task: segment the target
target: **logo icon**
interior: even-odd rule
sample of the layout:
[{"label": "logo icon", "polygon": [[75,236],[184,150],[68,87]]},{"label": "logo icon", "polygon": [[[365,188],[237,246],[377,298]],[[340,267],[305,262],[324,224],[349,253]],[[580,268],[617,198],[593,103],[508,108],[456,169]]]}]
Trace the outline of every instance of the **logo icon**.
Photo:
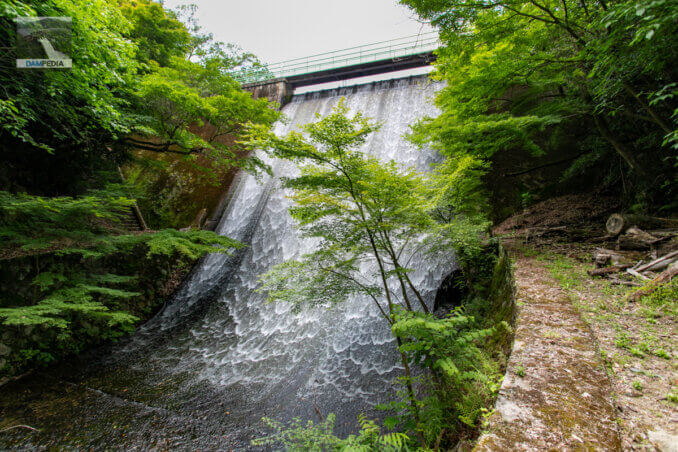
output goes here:
[{"label": "logo icon", "polygon": [[72,68],[71,49],[72,19],[68,17],[20,17],[16,19],[17,33],[16,51],[17,55],[17,68],[36,69]]}]

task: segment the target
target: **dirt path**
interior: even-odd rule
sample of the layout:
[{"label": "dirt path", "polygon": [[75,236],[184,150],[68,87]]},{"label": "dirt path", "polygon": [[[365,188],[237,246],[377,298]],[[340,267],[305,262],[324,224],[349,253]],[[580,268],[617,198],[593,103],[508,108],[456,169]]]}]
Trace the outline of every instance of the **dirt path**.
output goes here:
[{"label": "dirt path", "polygon": [[514,347],[496,405],[496,410],[489,418],[486,432],[481,436],[475,451],[521,450],[621,450],[615,412],[611,400],[612,390],[592,332],[557,281],[551,277],[543,262],[533,257],[519,256],[517,260],[515,274],[519,309]]},{"label": "dirt path", "polygon": [[625,451],[651,451],[678,452],[678,326],[678,280],[656,292],[650,297],[630,300],[629,296],[636,288],[614,285],[607,278],[592,278],[586,272],[594,267],[592,260],[593,247],[574,243],[564,243],[557,245],[552,244],[540,250],[530,250],[539,262],[543,264],[566,292],[594,333],[611,383],[622,446]]}]

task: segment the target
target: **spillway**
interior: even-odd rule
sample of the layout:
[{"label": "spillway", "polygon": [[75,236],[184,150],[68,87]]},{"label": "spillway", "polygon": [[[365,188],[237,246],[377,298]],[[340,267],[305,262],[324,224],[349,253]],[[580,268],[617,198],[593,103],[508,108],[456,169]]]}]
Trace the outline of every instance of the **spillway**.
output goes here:
[{"label": "spillway", "polygon": [[[287,211],[290,203],[278,177],[294,175],[296,168],[291,163],[263,157],[274,170],[274,176],[239,175],[231,187],[230,201],[216,232],[244,242],[247,247],[229,256],[212,254],[204,259],[160,313],[130,339],[76,369],[64,369],[31,387],[30,382],[23,385],[27,396],[1,400],[24,408],[32,394],[56,411],[54,416],[42,422],[48,426],[23,445],[86,445],[92,447],[226,449],[248,449],[250,439],[265,431],[260,419],[265,415],[285,422],[296,416],[317,421],[317,411],[336,414],[338,434],[355,432],[357,415],[379,416],[373,405],[392,399],[401,370],[390,330],[369,300],[357,296],[333,308],[318,308],[294,314],[288,304],[265,304],[265,296],[257,292],[258,276],[280,262],[303,255],[313,249],[313,242],[300,238]],[[418,150],[403,138],[410,125],[422,116],[437,114],[431,98],[441,86],[423,76],[297,95],[282,109],[290,122],[276,124],[276,133],[283,134],[330,112],[343,95],[349,108],[383,123],[382,129],[369,138],[363,151],[385,161],[390,159],[425,172],[437,158],[432,150]],[[436,262],[414,255],[411,278],[431,305],[440,282],[455,266],[452,256]]]}]

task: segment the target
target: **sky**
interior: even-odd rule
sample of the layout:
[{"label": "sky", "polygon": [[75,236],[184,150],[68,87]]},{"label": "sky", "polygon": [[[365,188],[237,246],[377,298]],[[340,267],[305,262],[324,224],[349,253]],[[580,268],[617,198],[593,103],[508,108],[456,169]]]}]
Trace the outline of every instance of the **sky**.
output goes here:
[{"label": "sky", "polygon": [[[273,63],[417,34],[432,31],[430,27],[417,21],[415,15],[407,8],[398,4],[396,0],[164,0],[165,6],[171,8],[187,3],[195,3],[198,7],[197,19],[206,31],[213,33],[216,40],[237,44],[244,50],[254,53],[264,62]],[[363,78],[359,82],[389,78],[393,76]],[[422,73],[421,69],[396,74],[400,76],[413,72]]]}]

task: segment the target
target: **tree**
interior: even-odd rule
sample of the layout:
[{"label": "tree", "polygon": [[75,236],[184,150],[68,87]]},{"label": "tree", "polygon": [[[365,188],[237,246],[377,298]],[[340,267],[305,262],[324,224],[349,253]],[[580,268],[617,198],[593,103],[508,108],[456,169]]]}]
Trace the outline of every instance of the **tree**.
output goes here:
[{"label": "tree", "polygon": [[[250,121],[270,125],[280,116],[265,100],[254,100],[227,74],[245,65],[258,64],[255,57],[213,40],[209,35],[194,36],[173,12],[167,10],[159,3],[149,0],[112,2],[107,0],[83,1],[47,0],[17,0],[2,5],[3,18],[0,22],[0,47],[7,48],[0,71],[0,134],[3,164],[0,173],[0,187],[16,192],[25,191],[46,195],[77,195],[101,182],[101,171],[113,171],[126,160],[131,149],[141,147],[158,152],[173,152],[185,155],[207,153],[219,171],[238,165],[252,170],[264,168],[256,159],[235,158],[234,151],[222,138],[232,133],[231,143],[238,139],[240,125]],[[18,70],[14,61],[16,30],[14,19],[20,15],[37,16],[65,16],[73,18],[72,47],[73,68],[69,70]],[[201,137],[197,130],[208,122],[213,128],[210,137]]]},{"label": "tree", "polygon": [[[231,143],[239,136],[242,125],[250,121],[267,128],[280,116],[265,100],[254,100],[226,72],[239,62],[227,62],[222,44],[205,39],[198,61],[190,61],[197,37],[173,14],[156,1],[66,0],[11,0],[0,3],[0,46],[4,49],[0,71],[0,203],[0,255],[11,268],[18,261],[32,277],[31,290],[0,293],[0,322],[15,332],[12,361],[31,361],[35,356],[52,357],[66,350],[78,352],[84,343],[75,337],[84,335],[94,340],[115,337],[131,329],[141,310],[147,316],[160,294],[159,283],[180,267],[186,267],[208,252],[227,252],[241,245],[226,237],[202,230],[177,231],[169,229],[131,234],[119,225],[121,217],[133,204],[131,187],[119,183],[118,165],[130,159],[130,151],[142,147],[157,152],[176,153],[190,161],[199,153],[210,157],[209,167],[200,174],[204,177],[238,166],[253,171],[267,169],[259,160],[236,154],[222,137],[229,133]],[[65,16],[73,18],[72,48],[73,70],[17,70],[14,19],[19,16]],[[163,270],[151,287],[143,287],[135,274]],[[22,357],[22,343],[30,343],[32,352]],[[196,130],[209,122],[209,137]],[[34,326],[49,336],[49,342],[33,331]]]},{"label": "tree", "polygon": [[[129,25],[120,12],[111,2],[105,0],[81,1],[47,1],[19,0],[2,4],[0,23],[0,47],[4,48],[0,73],[0,110],[4,111],[0,118],[0,138],[2,153],[0,169],[0,186],[15,191],[30,191],[43,194],[66,193],[72,194],[84,190],[87,180],[101,170],[122,159],[124,154],[110,149],[106,146],[130,130],[125,110],[127,103],[125,96],[136,72],[135,45],[124,38]],[[72,16],[72,50],[73,68],[68,70],[21,70],[16,68],[15,60],[16,16]]]},{"label": "tree", "polygon": [[[582,155],[576,164],[589,166],[602,158],[610,150],[616,153],[640,180],[657,189],[671,172],[673,161],[666,162],[678,126],[674,94],[676,43],[675,0],[659,0],[650,3],[559,0],[401,0],[423,18],[439,28],[444,45],[439,51],[436,76],[449,82],[436,101],[443,112],[438,118],[424,120],[415,129],[415,139],[432,142],[451,159],[463,154],[489,160],[495,152],[523,148],[536,155],[551,150],[540,136],[546,130],[578,130]],[[659,183],[650,173],[664,174]]]},{"label": "tree", "polygon": [[162,67],[170,66],[172,58],[182,57],[190,51],[193,39],[191,32],[179,19],[175,13],[164,8],[162,4],[151,0],[119,0],[120,10],[131,25],[127,34],[128,38],[137,45],[136,59],[146,66],[148,71],[152,70],[152,65],[158,65]]},{"label": "tree", "polygon": [[[249,122],[262,124],[268,127],[279,118],[279,112],[269,107],[267,99],[253,99],[250,93],[243,91],[237,82],[222,72],[216,61],[211,60],[203,64],[175,59],[172,66],[160,68],[142,78],[136,92],[138,108],[141,114],[138,124],[132,129],[136,134],[126,137],[122,142],[136,148],[155,152],[174,153],[186,156],[200,153],[208,156],[223,168],[239,165],[248,169],[263,168],[263,164],[253,156],[248,159],[237,159],[233,149],[223,138],[228,135],[232,138],[231,143],[240,137],[245,123]],[[208,136],[201,136],[198,132],[205,123],[211,125]]]},{"label": "tree", "polygon": [[[269,301],[284,301],[293,303],[296,310],[309,306],[339,303],[352,295],[362,295],[371,301],[392,328],[405,373],[406,407],[413,422],[405,425],[415,432],[422,447],[431,442],[430,434],[424,426],[428,422],[419,415],[423,406],[415,394],[411,369],[411,358],[424,363],[420,358],[424,353],[415,343],[421,345],[412,326],[425,319],[432,328],[438,327],[448,339],[462,337],[463,333],[450,330],[463,322],[447,319],[444,323],[429,314],[429,308],[407,274],[411,271],[403,260],[415,249],[422,253],[448,248],[463,242],[449,236],[462,223],[470,225],[462,215],[446,224],[436,222],[430,214],[439,198],[433,194],[438,186],[411,170],[399,167],[395,162],[384,163],[362,153],[359,148],[379,126],[358,113],[349,119],[347,108],[342,101],[328,116],[302,127],[308,138],[295,131],[281,138],[262,128],[252,127],[248,143],[252,148],[269,149],[273,155],[300,163],[301,173],[298,177],[283,179],[283,186],[292,190],[290,213],[297,223],[302,235],[318,241],[317,250],[298,259],[279,264],[261,277],[261,290],[267,292]],[[443,370],[437,358],[425,362],[435,376]],[[480,226],[462,231],[480,240],[483,230]],[[371,265],[375,273],[366,275],[365,264]],[[438,380],[438,389],[442,390],[442,380]]]}]

